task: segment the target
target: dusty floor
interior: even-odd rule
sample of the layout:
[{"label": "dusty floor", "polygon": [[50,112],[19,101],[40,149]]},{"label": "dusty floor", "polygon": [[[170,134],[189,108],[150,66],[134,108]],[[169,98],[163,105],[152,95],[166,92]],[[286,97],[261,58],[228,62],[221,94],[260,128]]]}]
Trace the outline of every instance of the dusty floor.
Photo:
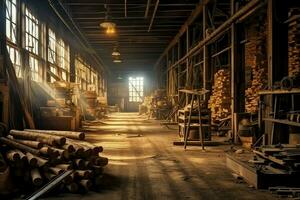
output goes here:
[{"label": "dusty floor", "polygon": [[103,188],[98,192],[91,192],[85,195],[63,194],[47,199],[60,199],[69,200],[77,199],[88,200],[105,199],[109,200],[128,199],[132,200],[139,199],[159,199],[163,200],[170,199],[195,199],[199,200],[203,199],[207,200],[222,199],[231,200],[235,199],[242,200],[271,200],[276,198],[267,191],[258,191],[250,187],[245,183],[237,183],[237,182],[225,165],[224,149],[230,147],[207,147],[204,152],[198,147],[188,147],[187,151],[180,146],[173,146],[171,141],[178,140],[176,130],[170,130],[159,125],[158,121],[148,121],[134,113],[114,113],[101,125],[94,123],[85,128],[91,131],[87,135],[87,139],[94,143],[101,144],[104,148],[104,155],[108,157],[110,161],[108,166],[106,167]]}]

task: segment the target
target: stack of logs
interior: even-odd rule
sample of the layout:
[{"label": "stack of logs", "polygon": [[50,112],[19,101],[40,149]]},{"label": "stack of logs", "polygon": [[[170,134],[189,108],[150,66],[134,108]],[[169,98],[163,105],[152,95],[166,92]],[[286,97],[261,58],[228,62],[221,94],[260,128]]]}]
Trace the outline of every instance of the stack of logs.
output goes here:
[{"label": "stack of logs", "polygon": [[99,155],[99,153],[103,151],[103,147],[94,145],[84,140],[85,136],[84,132],[58,131],[53,131],[25,129],[24,131],[14,130],[10,130],[8,137],[0,137],[0,142],[3,156],[8,164],[14,181],[20,189],[27,185],[29,187],[25,190],[38,188],[45,184],[57,176],[68,170],[72,170],[74,172],[64,179],[58,188],[74,193],[84,191],[88,191],[101,183],[103,169],[108,163],[108,159]]},{"label": "stack of logs", "polygon": [[248,27],[247,32],[247,41],[248,41],[245,45],[245,62],[246,68],[250,67],[251,72],[251,76],[248,84],[248,88],[245,91],[245,108],[246,112],[251,113],[256,113],[258,110],[258,106],[259,98],[258,91],[264,89],[267,83],[267,59],[266,52],[267,54],[266,47],[266,30],[265,15],[261,15],[254,20]]},{"label": "stack of logs", "polygon": [[217,71],[214,76],[214,84],[212,94],[209,101],[209,107],[211,110],[211,116],[212,122],[216,122],[229,116],[231,112],[231,107],[230,109],[231,104],[230,85],[230,71],[225,69],[220,69],[222,70]]},{"label": "stack of logs", "polygon": [[300,34],[300,17],[298,17],[300,14],[300,8],[292,8],[289,10],[288,35],[288,45],[289,43],[288,50],[288,72],[289,76],[292,76],[299,75],[300,71],[300,38],[299,40]]}]

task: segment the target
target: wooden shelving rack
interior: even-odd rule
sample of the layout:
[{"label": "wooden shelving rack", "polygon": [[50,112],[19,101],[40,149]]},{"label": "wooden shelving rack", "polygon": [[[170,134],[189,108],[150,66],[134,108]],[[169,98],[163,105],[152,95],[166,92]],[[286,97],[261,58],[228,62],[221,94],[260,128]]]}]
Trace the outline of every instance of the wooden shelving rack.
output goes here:
[{"label": "wooden shelving rack", "polygon": [[[278,112],[278,101],[281,96],[286,95],[291,95],[291,102],[292,112],[294,109],[294,95],[300,95],[300,89],[298,88],[294,88],[290,90],[284,90],[280,89],[276,90],[264,90],[257,92],[260,96],[259,109],[259,113],[258,120],[259,130],[262,131],[262,123],[265,122],[271,122],[272,126],[270,138],[270,144],[273,144],[274,133],[275,125],[276,123],[280,124],[284,124],[290,126],[295,126],[300,127],[300,123],[292,121],[290,121],[287,119],[279,119],[277,118]],[[273,117],[262,117],[263,115],[263,96],[267,96],[265,95],[273,95],[274,97],[273,111],[272,112]],[[263,141],[264,146],[265,144],[265,134],[262,135]]]},{"label": "wooden shelving rack", "polygon": [[[201,97],[202,97],[210,91],[204,89],[200,90],[190,90],[183,89],[178,91],[187,95],[191,95],[191,106],[189,110],[179,110],[178,113],[178,118],[179,132],[181,127],[183,131],[184,147],[185,150],[186,148],[190,130],[191,127],[196,128],[194,127],[199,128],[199,136],[202,149],[204,149],[204,141],[205,137],[203,127],[210,127],[210,116],[206,114],[209,112],[206,112],[205,116],[200,104],[202,103]],[[196,100],[197,104],[198,104],[197,109],[198,110],[194,111],[194,100]],[[203,123],[205,119],[206,123]]]}]

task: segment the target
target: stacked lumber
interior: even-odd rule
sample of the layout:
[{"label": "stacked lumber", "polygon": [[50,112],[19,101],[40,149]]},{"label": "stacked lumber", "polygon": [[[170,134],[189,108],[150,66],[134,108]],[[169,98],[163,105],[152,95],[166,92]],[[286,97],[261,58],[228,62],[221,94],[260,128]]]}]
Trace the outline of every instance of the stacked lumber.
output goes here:
[{"label": "stacked lumber", "polygon": [[147,114],[149,118],[159,119],[165,119],[171,110],[171,102],[168,97],[165,89],[158,89],[154,91],[152,95],[144,98],[144,102],[141,104],[140,108],[140,112],[141,114],[145,113]]},{"label": "stacked lumber", "polygon": [[300,34],[300,16],[299,18],[300,12],[300,8],[292,8],[289,10],[288,31],[288,74],[290,77],[295,75],[298,76],[300,72],[300,38],[299,40]]},{"label": "stacked lumber", "polygon": [[254,150],[254,153],[260,157],[261,157],[267,160],[275,166],[278,166],[278,168],[281,168],[291,172],[291,173],[300,172],[300,146],[298,145],[280,144],[282,145],[277,145],[263,146],[258,149],[259,150]]},{"label": "stacked lumber", "polygon": [[[0,138],[0,143],[3,150],[3,156],[5,161],[8,165],[10,167],[15,184],[21,187],[26,185],[29,189],[38,188],[45,184],[64,172],[72,169],[72,174],[65,178],[59,186],[60,190],[71,192],[71,193],[84,192],[91,190],[101,183],[103,169],[108,163],[108,159],[99,155],[103,150],[102,146],[98,146],[90,143],[84,140],[85,136],[83,132],[64,131],[40,130],[25,129],[24,131],[16,130],[11,130],[8,136]],[[0,168],[5,165],[0,158]]]},{"label": "stacked lumber", "polygon": [[251,72],[251,76],[249,82],[247,83],[248,87],[245,91],[245,108],[246,112],[251,113],[257,113],[258,109],[259,98],[258,91],[263,89],[267,83],[267,64],[266,33],[266,26],[265,19],[262,15],[255,20],[256,21],[248,26],[247,33],[247,41],[248,41],[245,45],[245,63],[246,67],[250,68]]},{"label": "stacked lumber", "polygon": [[231,112],[231,107],[230,80],[230,71],[225,69],[220,69],[222,70],[217,71],[214,76],[214,83],[213,87],[212,94],[209,101],[209,107],[211,110],[211,116],[212,122],[216,122],[221,120],[229,116]]}]

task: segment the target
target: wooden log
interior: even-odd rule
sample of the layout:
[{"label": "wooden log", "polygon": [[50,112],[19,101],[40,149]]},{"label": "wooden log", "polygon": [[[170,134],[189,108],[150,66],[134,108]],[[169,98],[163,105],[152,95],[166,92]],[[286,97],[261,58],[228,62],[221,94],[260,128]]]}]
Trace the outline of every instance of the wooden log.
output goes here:
[{"label": "wooden log", "polygon": [[67,184],[66,187],[68,191],[72,193],[76,193],[78,190],[78,185],[75,183],[70,183],[72,184]]},{"label": "wooden log", "polygon": [[69,153],[74,153],[75,151],[75,149],[73,145],[69,144],[66,144],[62,146],[63,149],[68,150]]},{"label": "wooden log", "polygon": [[52,149],[53,152],[57,152],[59,154],[54,156],[55,157],[59,156],[64,158],[69,159],[70,155],[68,151],[68,150],[56,148],[54,147],[50,147],[48,148]]},{"label": "wooden log", "polygon": [[88,179],[83,179],[81,180],[80,180],[79,184],[87,191],[89,191],[90,190],[92,186],[92,182]]},{"label": "wooden log", "polygon": [[49,172],[44,172],[44,174],[48,181],[49,180],[50,181],[51,180],[57,176],[57,175],[54,174]]},{"label": "wooden log", "polygon": [[92,171],[90,170],[78,170],[74,171],[78,174],[78,176],[84,179],[88,179],[92,177]]},{"label": "wooden log", "polygon": [[60,164],[55,166],[57,168],[59,168],[65,170],[72,170],[73,169],[72,165],[68,164]]},{"label": "wooden log", "polygon": [[90,161],[84,161],[84,168],[87,169],[91,169],[93,165],[94,164]]},{"label": "wooden log", "polygon": [[7,163],[6,163],[4,158],[1,152],[0,153],[0,172],[4,172],[7,168],[8,167]]},{"label": "wooden log", "polygon": [[76,167],[76,169],[84,169],[85,167],[85,161],[81,159],[75,159],[74,161],[73,159],[74,164]]},{"label": "wooden log", "polygon": [[49,167],[49,171],[56,175],[62,174],[65,170],[61,169],[62,168],[53,167]]},{"label": "wooden log", "polygon": [[26,163],[27,162],[27,158],[25,154],[19,150],[17,149],[15,149],[16,153],[17,151],[18,153],[19,154],[22,161]]},{"label": "wooden log", "polygon": [[76,158],[77,157],[84,157],[84,148],[81,146],[68,140],[67,141],[67,145],[72,145],[74,147],[75,151]]},{"label": "wooden log", "polygon": [[40,167],[48,168],[50,164],[49,160],[47,160],[35,155],[30,154],[32,153],[27,152],[26,155],[28,158],[35,158],[37,161],[37,166]]},{"label": "wooden log", "polygon": [[94,164],[98,166],[106,166],[108,163],[108,158],[99,156],[100,157],[97,157]]},{"label": "wooden log", "polygon": [[86,148],[91,149],[92,149],[94,155],[95,153],[96,155],[101,152],[103,152],[103,147],[101,146],[95,145],[85,141],[81,141],[75,140],[67,139],[69,142],[74,143]]},{"label": "wooden log", "polygon": [[63,181],[65,184],[72,184],[70,183],[74,182],[73,176],[70,175],[66,177]]},{"label": "wooden log", "polygon": [[32,183],[36,186],[41,186],[43,184],[43,180],[39,171],[37,168],[35,168],[31,170],[31,177]]},{"label": "wooden log", "polygon": [[43,133],[31,132],[27,131],[11,130],[10,133],[14,138],[21,139],[36,140],[41,142],[44,143],[52,145],[57,145],[61,146],[65,144],[66,142],[66,138],[64,137],[52,135],[47,134]]},{"label": "wooden log", "polygon": [[24,129],[25,131],[41,133],[45,133],[46,134],[60,136],[70,138],[72,139],[83,140],[85,139],[85,133],[83,132],[67,131],[61,131],[49,130],[45,130],[29,129]]},{"label": "wooden log", "polygon": [[15,139],[16,142],[20,143],[33,148],[38,149],[42,148],[43,146],[43,144],[42,143],[38,141],[24,140],[19,139]]},{"label": "wooden log", "polygon": [[49,148],[51,147],[45,146],[41,148],[40,147],[39,152],[43,155],[49,157],[53,157],[51,156],[55,157],[54,154],[55,154],[53,150],[54,149]]},{"label": "wooden log", "polygon": [[11,148],[15,148],[21,150],[25,152],[29,152],[36,155],[39,155],[39,151],[30,147],[27,146],[14,141],[14,140],[2,137],[1,136],[0,141],[3,143],[11,147]]},{"label": "wooden log", "polygon": [[21,158],[19,153],[17,151],[13,150],[9,150],[6,154],[6,158],[10,161],[15,162],[20,161]]},{"label": "wooden log", "polygon": [[35,167],[39,166],[37,165],[38,161],[37,158],[32,154],[28,152],[24,155],[26,155],[28,164],[29,164],[29,166]]}]

